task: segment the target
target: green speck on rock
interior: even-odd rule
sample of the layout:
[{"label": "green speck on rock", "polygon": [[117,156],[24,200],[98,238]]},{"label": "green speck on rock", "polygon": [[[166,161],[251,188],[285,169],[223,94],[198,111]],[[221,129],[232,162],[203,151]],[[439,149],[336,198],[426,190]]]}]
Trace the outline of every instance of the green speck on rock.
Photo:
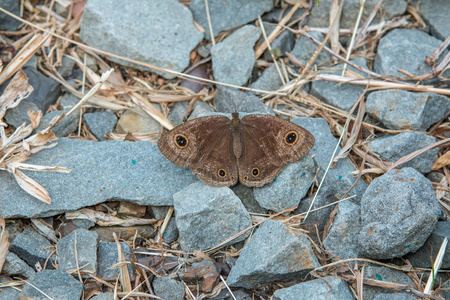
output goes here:
[{"label": "green speck on rock", "polygon": [[133,165],[136,164],[136,160],[133,159],[132,162]]}]

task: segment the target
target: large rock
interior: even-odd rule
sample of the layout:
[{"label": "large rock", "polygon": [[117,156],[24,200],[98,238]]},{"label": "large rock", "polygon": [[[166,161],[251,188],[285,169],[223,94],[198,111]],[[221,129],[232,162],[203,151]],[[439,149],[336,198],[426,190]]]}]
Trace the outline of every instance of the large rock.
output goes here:
[{"label": "large rock", "polygon": [[429,24],[432,34],[441,40],[445,40],[450,34],[450,23],[448,20],[450,13],[450,2],[446,0],[421,0],[420,3],[419,12]]},{"label": "large rock", "polygon": [[[121,0],[89,0],[84,9],[83,18],[80,30],[80,37],[88,45],[122,56],[179,72],[183,71],[189,64],[190,53],[202,39],[203,35],[194,27],[192,15],[188,8],[176,0],[168,0],[164,1],[152,0],[145,1],[135,0],[127,1],[126,6]],[[135,65],[113,57],[108,58],[127,66],[131,65],[140,69],[146,69],[141,66]],[[154,71],[166,78],[173,78],[174,76],[158,71]]]}]

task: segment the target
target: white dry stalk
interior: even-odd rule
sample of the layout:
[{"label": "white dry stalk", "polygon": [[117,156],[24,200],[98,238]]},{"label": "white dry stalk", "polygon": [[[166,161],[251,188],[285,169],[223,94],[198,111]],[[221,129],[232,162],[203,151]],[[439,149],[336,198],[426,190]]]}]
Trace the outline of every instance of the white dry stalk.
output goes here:
[{"label": "white dry stalk", "polygon": [[129,227],[139,225],[151,225],[157,223],[157,220],[153,219],[132,218],[130,217],[126,219],[122,219],[112,215],[97,211],[89,209],[84,208],[77,211],[67,212],[64,217],[69,220],[78,219],[82,219],[91,221],[99,225],[104,226],[116,226]]},{"label": "white dry stalk", "polygon": [[431,294],[434,281],[439,270],[442,264],[445,254],[448,242],[448,238],[446,236],[442,242],[442,243],[437,256],[434,263],[427,282],[426,286],[424,290],[424,294]]}]

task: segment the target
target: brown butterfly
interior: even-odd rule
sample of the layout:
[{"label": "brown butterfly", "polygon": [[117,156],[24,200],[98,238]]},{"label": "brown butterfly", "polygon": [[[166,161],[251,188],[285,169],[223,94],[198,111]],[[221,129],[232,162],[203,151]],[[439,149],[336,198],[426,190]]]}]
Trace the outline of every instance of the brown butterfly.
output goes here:
[{"label": "brown butterfly", "polygon": [[283,170],[287,162],[296,162],[309,152],[315,142],[313,135],[305,129],[291,122],[269,115],[251,114],[240,119],[239,114],[234,112],[231,120],[225,116],[217,115],[202,117],[186,122],[169,131],[162,134],[158,142],[158,146],[163,155],[176,164],[185,168],[189,166],[192,172],[206,183],[213,186],[230,186],[236,184],[238,180],[247,187],[258,187],[273,181],[278,174]]}]

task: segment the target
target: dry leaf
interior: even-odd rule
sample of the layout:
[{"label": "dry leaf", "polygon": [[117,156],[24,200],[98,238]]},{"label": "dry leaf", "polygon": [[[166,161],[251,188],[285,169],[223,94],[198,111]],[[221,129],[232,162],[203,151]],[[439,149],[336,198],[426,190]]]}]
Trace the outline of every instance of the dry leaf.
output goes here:
[{"label": "dry leaf", "polygon": [[9,243],[6,236],[5,227],[5,222],[4,218],[0,215],[0,275],[6,258],[7,252],[8,254]]},{"label": "dry leaf", "polygon": [[138,225],[143,225],[154,224],[159,221],[155,219],[150,219],[134,218],[130,217],[126,219],[122,219],[112,215],[90,209],[79,209],[81,210],[66,213],[65,215],[66,219],[70,220],[75,219],[86,219],[91,221],[101,226],[119,226],[128,227]]},{"label": "dry leaf", "polygon": [[52,202],[49,193],[38,183],[13,166],[8,165],[8,171],[13,174],[17,182],[21,188],[34,197],[48,204]]},{"label": "dry leaf", "polygon": [[3,119],[4,115],[8,109],[13,108],[19,105],[21,101],[29,96],[33,90],[33,87],[28,83],[28,79],[25,73],[21,70],[19,70],[8,85],[3,93],[0,97],[0,120]]},{"label": "dry leaf", "polygon": [[436,160],[431,168],[433,170],[437,170],[441,168],[450,164],[450,151],[448,151]]}]

